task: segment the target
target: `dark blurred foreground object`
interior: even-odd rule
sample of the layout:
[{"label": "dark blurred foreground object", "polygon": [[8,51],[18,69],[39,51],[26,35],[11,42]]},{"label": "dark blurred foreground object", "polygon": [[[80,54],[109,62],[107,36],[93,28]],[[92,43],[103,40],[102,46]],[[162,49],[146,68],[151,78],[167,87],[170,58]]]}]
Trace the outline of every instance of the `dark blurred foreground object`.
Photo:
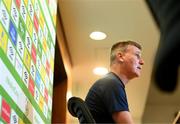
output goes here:
[{"label": "dark blurred foreground object", "polygon": [[147,4],[149,7],[154,18],[156,23],[160,30],[160,41],[158,49],[156,54],[153,71],[153,77],[155,81],[155,82],[160,89],[167,92],[173,92],[175,89],[177,85],[178,73],[178,69],[180,62],[180,0],[146,0]]},{"label": "dark blurred foreground object", "polygon": [[88,123],[95,124],[95,119],[94,121],[93,117],[90,112],[85,102],[81,98],[77,97],[71,97],[68,101],[68,109],[72,116],[77,117],[79,121],[81,124],[84,123]]}]

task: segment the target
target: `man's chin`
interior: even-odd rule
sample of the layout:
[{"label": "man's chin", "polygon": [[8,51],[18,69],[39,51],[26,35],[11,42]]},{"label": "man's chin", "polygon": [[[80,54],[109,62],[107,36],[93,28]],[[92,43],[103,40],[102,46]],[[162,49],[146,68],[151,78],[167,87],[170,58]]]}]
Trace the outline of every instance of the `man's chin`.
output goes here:
[{"label": "man's chin", "polygon": [[136,77],[140,77],[141,74],[140,73],[136,73]]}]

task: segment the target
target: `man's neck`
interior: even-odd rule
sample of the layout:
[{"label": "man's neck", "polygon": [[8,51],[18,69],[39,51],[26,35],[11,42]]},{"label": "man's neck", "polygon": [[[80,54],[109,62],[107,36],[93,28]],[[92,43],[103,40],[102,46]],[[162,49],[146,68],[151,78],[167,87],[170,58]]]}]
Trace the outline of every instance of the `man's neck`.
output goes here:
[{"label": "man's neck", "polygon": [[124,85],[126,85],[127,84],[129,80],[126,75],[125,75],[120,71],[122,70],[117,70],[117,66],[115,69],[115,67],[111,67],[110,70],[110,71],[114,73],[120,78]]}]

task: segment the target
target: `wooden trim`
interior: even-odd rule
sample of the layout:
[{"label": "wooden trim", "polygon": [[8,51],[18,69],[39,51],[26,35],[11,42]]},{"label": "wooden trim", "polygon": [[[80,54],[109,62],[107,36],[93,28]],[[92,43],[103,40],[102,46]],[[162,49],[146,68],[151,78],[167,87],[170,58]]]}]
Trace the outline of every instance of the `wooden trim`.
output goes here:
[{"label": "wooden trim", "polygon": [[177,115],[174,120],[173,123],[174,124],[180,123],[179,120],[180,122],[180,110],[177,114]]},{"label": "wooden trim", "polygon": [[[66,37],[64,31],[64,29],[62,23],[61,17],[58,9],[57,13],[56,36],[57,40],[56,45],[58,45],[60,52],[59,56],[62,57],[63,64],[60,65],[64,66],[65,72],[67,76],[67,79],[64,80],[59,82],[59,81],[55,83],[58,84],[54,87],[53,94],[53,110],[52,123],[66,123],[67,121],[67,100],[66,95],[68,91],[71,91],[72,83],[72,73],[71,75],[72,69],[72,63],[68,47]],[[56,68],[55,66],[54,68]],[[60,74],[59,76],[61,76]]]}]

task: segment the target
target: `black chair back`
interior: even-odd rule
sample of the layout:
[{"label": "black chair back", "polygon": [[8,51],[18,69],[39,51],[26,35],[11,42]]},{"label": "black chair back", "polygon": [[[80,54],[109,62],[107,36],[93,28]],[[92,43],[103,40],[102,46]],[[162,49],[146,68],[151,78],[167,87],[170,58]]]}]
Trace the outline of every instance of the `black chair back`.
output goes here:
[{"label": "black chair back", "polygon": [[93,118],[93,117],[90,112],[85,102],[81,98],[77,97],[71,97],[68,101],[68,109],[71,115],[77,118],[78,118],[80,124],[81,123],[90,123],[94,124],[96,123],[94,119]]}]

